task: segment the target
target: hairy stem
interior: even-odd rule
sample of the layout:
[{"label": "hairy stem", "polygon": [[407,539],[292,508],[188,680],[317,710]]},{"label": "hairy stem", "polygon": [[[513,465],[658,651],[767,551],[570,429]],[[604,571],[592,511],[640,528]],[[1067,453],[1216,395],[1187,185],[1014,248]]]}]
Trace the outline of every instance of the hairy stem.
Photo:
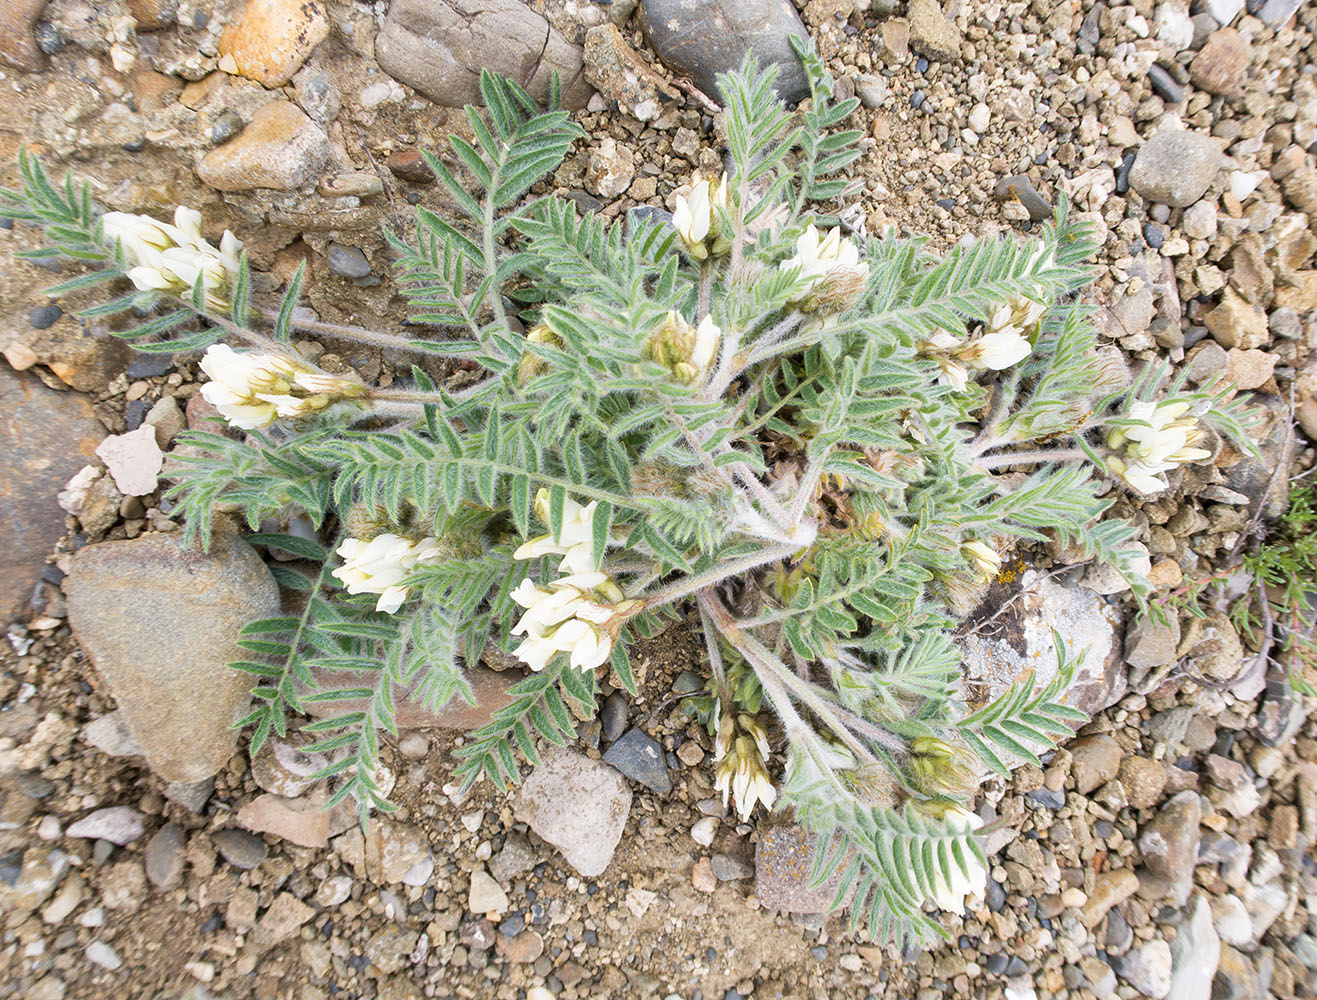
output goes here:
[{"label": "hairy stem", "polygon": [[1050,449],[1015,452],[977,458],[974,463],[984,471],[1020,464],[1037,464],[1081,460],[1087,457],[1085,452],[1077,447],[1069,449]]},{"label": "hairy stem", "polygon": [[709,588],[726,579],[737,576],[759,567],[785,558],[800,550],[801,546],[788,543],[772,546],[768,546],[754,554],[722,562],[701,573],[686,577],[648,595],[641,595],[640,599],[644,600],[648,609],[669,604],[702,590]]}]

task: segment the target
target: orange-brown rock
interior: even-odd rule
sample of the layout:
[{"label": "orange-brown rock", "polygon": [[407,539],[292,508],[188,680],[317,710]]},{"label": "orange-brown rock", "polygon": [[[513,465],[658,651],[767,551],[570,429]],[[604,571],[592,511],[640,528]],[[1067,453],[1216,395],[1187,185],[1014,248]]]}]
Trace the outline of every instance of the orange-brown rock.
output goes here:
[{"label": "orange-brown rock", "polygon": [[240,17],[226,28],[220,39],[221,68],[272,88],[282,86],[290,80],[315,48],[329,33],[329,22],[323,6],[315,0],[249,0]]}]

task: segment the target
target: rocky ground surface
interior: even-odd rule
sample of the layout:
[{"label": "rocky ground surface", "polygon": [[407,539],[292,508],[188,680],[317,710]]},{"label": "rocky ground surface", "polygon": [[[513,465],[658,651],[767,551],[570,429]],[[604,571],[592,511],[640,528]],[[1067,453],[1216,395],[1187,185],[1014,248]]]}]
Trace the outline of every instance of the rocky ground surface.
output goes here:
[{"label": "rocky ground surface", "polygon": [[[242,699],[214,669],[230,654],[231,626],[277,600],[269,572],[248,546],[228,541],[207,558],[183,550],[158,476],[178,431],[205,418],[194,357],[135,357],[103,327],[40,294],[56,275],[12,255],[36,244],[32,230],[0,221],[0,389],[7,413],[0,476],[0,611],[8,625],[0,682],[0,998],[630,997],[1157,998],[1230,1000],[1317,994],[1317,727],[1222,613],[1155,626],[1130,616],[1118,582],[1051,545],[1029,571],[1008,573],[965,637],[972,684],[987,689],[1033,658],[1053,622],[1093,653],[1080,697],[1097,715],[1065,748],[984,788],[983,814],[997,818],[986,899],[944,922],[949,942],[900,955],[819,914],[829,896],[805,885],[807,845],[793,826],[729,817],[711,790],[707,739],[681,711],[680,696],[698,683],[702,646],[680,625],[640,650],[641,696],[606,691],[600,719],[582,722],[580,746],[548,756],[519,792],[455,789],[448,752],[498,699],[509,675],[481,670],[481,710],[413,712],[386,757],[399,810],[362,828],[304,779],[319,765],[287,738],[250,760],[226,732]],[[544,186],[612,216],[644,204],[663,211],[692,170],[719,167],[715,73],[736,66],[747,49],[781,64],[783,97],[805,96],[785,36],[808,30],[845,93],[858,94],[865,149],[842,213],[853,230],[923,232],[944,247],[969,234],[1029,231],[1065,193],[1100,231],[1094,302],[1114,362],[1170,362],[1196,383],[1222,371],[1269,410],[1259,460],[1223,448],[1162,499],[1117,505],[1140,526],[1149,575],[1163,600],[1213,572],[1314,460],[1317,322],[1317,85],[1314,7],[1290,0],[1005,3],[908,0],[536,0],[394,0],[392,6],[294,0],[0,0],[0,164],[27,143],[56,171],[77,169],[110,208],[163,214],[178,202],[203,209],[208,233],[231,227],[251,248],[257,298],[275,296],[302,260],[309,266],[307,308],[329,321],[398,324],[404,316],[379,227],[404,221],[413,204],[448,210],[417,152],[468,126],[454,106],[474,98],[478,67],[488,64],[543,94],[555,69],[588,135]],[[402,359],[308,343],[321,361],[387,384]]]}]

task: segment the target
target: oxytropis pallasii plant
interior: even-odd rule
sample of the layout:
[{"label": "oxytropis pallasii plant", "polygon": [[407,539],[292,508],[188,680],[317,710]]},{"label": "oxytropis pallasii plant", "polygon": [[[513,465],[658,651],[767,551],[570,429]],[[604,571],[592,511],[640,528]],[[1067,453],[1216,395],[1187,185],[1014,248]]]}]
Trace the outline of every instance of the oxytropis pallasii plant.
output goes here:
[{"label": "oxytropis pallasii plant", "polygon": [[[1160,492],[1222,432],[1244,447],[1239,410],[1218,388],[1191,392],[1154,370],[1131,382],[1099,357],[1087,307],[1077,299],[1094,246],[1065,209],[1033,239],[987,238],[935,255],[921,241],[849,231],[834,218],[859,133],[838,130],[856,103],[831,99],[832,82],[811,52],[801,51],[814,85],[807,111],[793,115],[772,97],[772,74],[749,67],[724,79],[727,174],[689,179],[670,221],[636,214],[611,224],[559,197],[527,195],[581,134],[563,111],[539,111],[518,86],[486,75],[483,111],[467,109],[476,142],[451,141],[460,177],[431,155],[427,160],[464,214],[451,221],[421,209],[414,233],[390,235],[422,340],[297,320],[300,271],[274,311],[253,305],[242,248],[228,233],[215,249],[185,208],[172,224],[96,210],[84,189],[54,187],[30,160],[14,214],[44,225],[58,252],[100,265],[54,292],[126,277],[119,297],[93,308],[143,351],[204,351],[205,394],[231,426],[187,434],[170,493],[203,543],[218,511],[238,511],[254,531],[267,518],[301,512],[319,528],[319,538],[257,537],[322,566],[310,574],[280,563],[279,582],[303,593],[298,615],[252,622],[244,639],[257,707],[248,718],[257,746],[310,700],[368,699],[368,708],[310,723],[340,795],[388,808],[376,782],[378,742],[406,691],[433,706],[470,693],[464,670],[496,645],[530,668],[513,701],[455,752],[462,779],[513,782],[539,741],[573,741],[574,716],[594,712],[597,670],[633,689],[627,647],[683,614],[699,625],[707,648],[708,690],[690,701],[712,738],[716,784],[745,820],[759,807],[788,810],[820,836],[819,877],[843,871],[838,892],[878,936],[929,932],[937,927],[925,904],[956,910],[983,885],[985,859],[970,798],[980,775],[1043,751],[1084,717],[1064,702],[1073,662],[1041,686],[1028,676],[974,712],[959,695],[960,656],[952,635],[964,594],[995,575],[1012,545],[1054,537],[1112,564],[1144,595],[1127,543],[1133,530],[1103,514],[1119,491]],[[483,377],[451,392],[416,366],[411,385],[380,388],[319,369],[288,346],[294,328],[430,358],[474,360]],[[317,689],[324,672],[356,678],[348,688]]]}]

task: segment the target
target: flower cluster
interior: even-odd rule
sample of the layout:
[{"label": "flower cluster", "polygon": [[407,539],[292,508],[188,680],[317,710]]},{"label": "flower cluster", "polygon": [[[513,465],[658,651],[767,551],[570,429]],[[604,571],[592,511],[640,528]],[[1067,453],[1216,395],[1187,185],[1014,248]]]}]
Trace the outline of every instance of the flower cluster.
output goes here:
[{"label": "flower cluster", "polygon": [[921,354],[936,360],[940,370],[939,380],[962,392],[968,383],[971,371],[980,370],[1000,371],[1010,368],[1028,356],[1032,350],[1032,332],[1046,311],[1046,304],[1018,294],[998,307],[978,335],[966,343],[947,331],[938,331],[921,345]]},{"label": "flower cluster", "polygon": [[726,175],[716,184],[700,176],[697,171],[687,189],[677,191],[672,222],[687,253],[698,262],[728,254],[731,245],[723,231],[720,212],[728,212],[728,192]]},{"label": "flower cluster", "polygon": [[340,377],[309,369],[284,356],[258,353],[240,353],[223,344],[215,344],[208,349],[199,366],[210,380],[202,388],[202,395],[235,427],[248,430],[266,426],[276,419],[297,417],[322,409],[334,400],[359,397],[365,393],[364,384],[352,378]]},{"label": "flower cluster", "polygon": [[809,226],[795,242],[796,253],[780,265],[781,269],[793,271],[805,282],[805,289],[800,298],[800,306],[805,312],[841,313],[856,303],[867,285],[870,269],[869,263],[861,261],[859,248],[853,241],[843,237],[838,226],[821,236],[817,227]]},{"label": "flower cluster", "polygon": [[106,213],[101,220],[102,236],[109,247],[120,246],[128,266],[127,276],[138,289],[166,292],[186,298],[200,279],[207,308],[222,311],[229,308],[229,292],[240,267],[239,255],[243,244],[226,229],[218,249],[206,241],[200,231],[201,213],[183,206],[176,208],[174,225],[163,223],[149,216],[118,212]]},{"label": "flower cluster", "polygon": [[534,671],[542,670],[557,652],[569,652],[571,667],[583,670],[592,670],[608,662],[615,636],[611,626],[627,608],[622,594],[606,573],[590,572],[569,575],[553,581],[545,588],[524,579],[511,594],[514,601],[527,610],[513,628],[511,633],[527,637],[513,652]]},{"label": "flower cluster", "polygon": [[757,803],[761,803],[770,809],[778,794],[766,770],[769,748],[766,730],[758,719],[746,714],[734,716],[729,712],[720,715],[715,745],[716,780],[714,789],[722,792],[724,806],[728,803],[729,795],[733,798],[740,820],[747,823]]},{"label": "flower cluster", "polygon": [[368,541],[352,538],[345,539],[336,551],[345,564],[331,572],[343,583],[350,594],[372,593],[380,595],[375,610],[392,614],[406,601],[410,589],[400,583],[418,564],[435,561],[441,556],[441,550],[437,539],[429,536],[416,542],[393,533],[383,533]]},{"label": "flower cluster", "polygon": [[[514,553],[515,559],[533,559],[548,555],[563,555],[557,571],[566,574],[543,587],[524,579],[510,596],[526,610],[512,630],[513,634],[527,636],[514,653],[533,670],[540,671],[557,652],[569,652],[571,667],[590,671],[608,661],[622,619],[639,606],[637,602],[627,600],[608,574],[596,571],[593,549],[595,502],[583,506],[569,498],[564,503],[562,527],[556,538],[550,533],[523,543]],[[550,523],[550,494],[541,488],[535,498],[535,513],[542,522]]]},{"label": "flower cluster", "polygon": [[715,357],[722,331],[707,314],[697,327],[693,327],[679,312],[669,310],[662,324],[651,336],[646,346],[648,354],[656,361],[671,370],[675,377],[686,383],[696,382],[707,370]]},{"label": "flower cluster", "polygon": [[1140,423],[1116,428],[1108,433],[1107,444],[1117,453],[1106,460],[1111,471],[1134,489],[1143,494],[1156,493],[1169,487],[1163,474],[1180,464],[1198,461],[1210,457],[1211,452],[1194,446],[1202,439],[1202,432],[1188,402],[1155,403],[1148,400],[1132,403],[1127,418]]}]

